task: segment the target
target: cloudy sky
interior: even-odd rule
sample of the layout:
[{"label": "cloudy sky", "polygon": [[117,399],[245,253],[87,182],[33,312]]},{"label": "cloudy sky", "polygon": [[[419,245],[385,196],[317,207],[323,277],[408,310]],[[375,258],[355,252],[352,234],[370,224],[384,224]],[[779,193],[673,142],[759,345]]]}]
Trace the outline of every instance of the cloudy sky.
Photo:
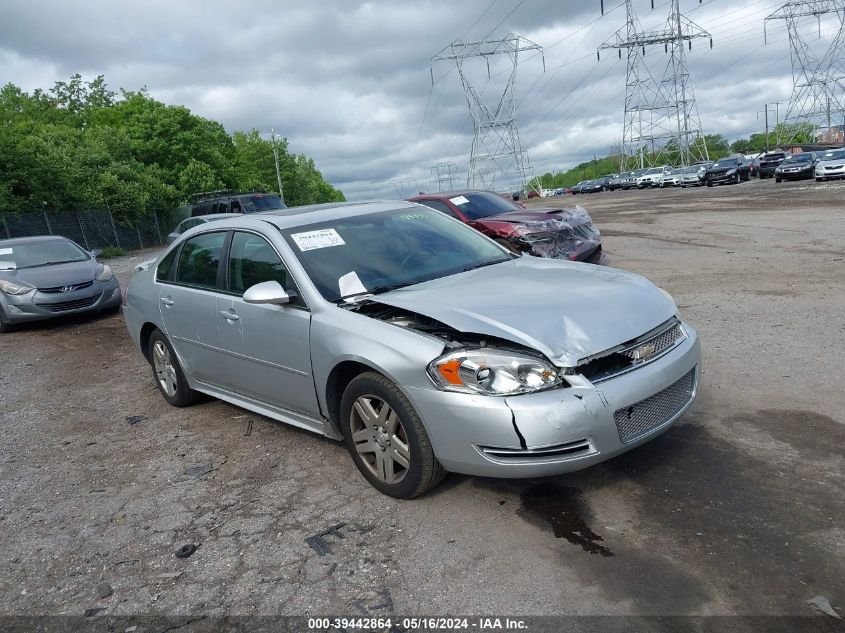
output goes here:
[{"label": "cloudy sky", "polygon": [[[454,66],[440,61],[431,68],[430,58],[453,41],[502,37],[512,31],[545,47],[545,74],[541,57],[522,56],[515,95],[519,133],[537,173],[565,169],[596,154],[604,156],[621,137],[626,65],[609,50],[597,63],[595,49],[625,23],[625,7],[621,0],[604,0],[607,15],[600,17],[600,0],[260,0],[223,2],[204,0],[4,0],[0,34],[0,83],[12,82],[26,89],[47,88],[77,72],[89,79],[101,73],[113,89],[147,87],[153,96],[167,103],[186,105],[197,114],[220,121],[229,131],[254,128],[268,134],[271,128],[289,139],[291,151],[312,155],[326,178],[354,199],[396,195],[395,179],[412,178],[417,189],[430,189],[431,165],[451,160],[465,179],[472,135],[466,99]],[[683,13],[713,35],[714,49],[707,40],[696,40],[688,59],[704,133],[722,133],[732,140],[763,128],[763,105],[788,102],[792,85],[788,39],[784,23],[769,23],[767,45],[763,39],[763,19],[784,2],[776,0],[680,0]],[[467,76],[489,99],[495,99],[506,75],[494,59],[490,82],[483,62],[466,65]],[[633,0],[642,27],[657,28],[668,19],[668,1]],[[666,60],[662,47],[647,51],[646,60],[662,70]],[[811,24],[808,33],[821,29],[822,42],[837,31],[834,23]]]}]

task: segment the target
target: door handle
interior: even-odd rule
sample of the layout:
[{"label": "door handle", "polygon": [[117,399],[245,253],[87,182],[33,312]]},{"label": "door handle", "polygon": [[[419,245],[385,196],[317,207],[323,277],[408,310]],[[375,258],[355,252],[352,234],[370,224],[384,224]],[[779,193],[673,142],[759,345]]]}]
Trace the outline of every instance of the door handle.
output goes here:
[{"label": "door handle", "polygon": [[221,311],[220,313],[223,317],[229,321],[235,321],[239,320],[239,316],[238,315],[228,311]]},{"label": "door handle", "polygon": [[168,307],[172,306],[175,302],[169,299],[165,298],[161,298],[160,300],[162,304]]}]

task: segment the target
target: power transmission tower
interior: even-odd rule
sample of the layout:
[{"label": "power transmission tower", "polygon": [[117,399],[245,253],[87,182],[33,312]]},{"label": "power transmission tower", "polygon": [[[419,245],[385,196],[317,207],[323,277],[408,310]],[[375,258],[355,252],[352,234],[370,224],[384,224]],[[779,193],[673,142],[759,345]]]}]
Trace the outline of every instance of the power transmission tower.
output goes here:
[{"label": "power transmission tower", "polygon": [[[784,20],[789,34],[792,69],[794,87],[782,126],[777,127],[776,137],[778,145],[795,141],[802,131],[811,133],[814,141],[819,132],[824,131],[830,134],[834,125],[833,114],[839,124],[845,116],[845,48],[845,0],[798,0],[787,2],[764,19],[764,33],[769,20]],[[822,16],[831,16],[838,24],[838,31],[826,49],[818,44],[813,47],[799,28],[808,22],[804,18],[816,18],[820,40]]]},{"label": "power transmission tower", "polygon": [[409,197],[418,193],[416,180],[408,176],[403,177],[392,179],[390,182],[396,192],[398,197],[403,199]]},{"label": "power transmission tower", "polygon": [[[681,14],[679,0],[670,0],[670,13],[663,29],[644,31],[633,9],[633,0],[626,0],[626,25],[600,46],[597,55],[600,60],[600,50],[616,49],[621,60],[623,49],[627,54],[626,94],[623,133],[623,151],[624,169],[668,163],[676,160],[685,165],[709,158],[686,61],[686,48],[692,49],[692,39],[709,38],[712,48],[712,38],[708,32]],[[658,81],[645,62],[647,48],[662,44],[669,59]],[[647,161],[644,153],[651,147],[651,156]]]},{"label": "power transmission tower", "polygon": [[454,189],[453,181],[455,176],[456,166],[452,161],[446,162],[439,162],[431,167],[433,183],[438,192],[444,190],[449,191]]},{"label": "power transmission tower", "polygon": [[[543,58],[543,70],[545,66],[542,47],[518,35],[510,34],[501,39],[472,42],[455,41],[431,58],[432,82],[434,64],[441,61],[454,61],[463,87],[473,124],[474,133],[470,157],[467,187],[506,190],[523,190],[530,178],[531,167],[526,152],[521,143],[517,127],[514,94],[520,53],[530,51]],[[496,56],[507,56],[510,62],[504,87],[496,99],[488,100],[483,99],[484,89],[493,77],[490,68],[490,60]],[[487,82],[479,90],[470,77],[470,70],[466,64],[470,59],[483,59],[487,66]]]}]

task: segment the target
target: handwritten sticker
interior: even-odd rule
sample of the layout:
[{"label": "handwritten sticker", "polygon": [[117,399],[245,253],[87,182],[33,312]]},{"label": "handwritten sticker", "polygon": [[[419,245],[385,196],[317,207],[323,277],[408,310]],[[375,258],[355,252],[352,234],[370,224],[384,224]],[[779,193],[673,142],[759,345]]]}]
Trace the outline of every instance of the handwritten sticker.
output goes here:
[{"label": "handwritten sticker", "polygon": [[13,254],[13,249],[11,248],[0,248],[0,255],[9,255]]},{"label": "handwritten sticker", "polygon": [[467,204],[470,202],[469,201],[466,197],[462,196],[456,196],[458,197],[450,198],[450,202],[458,206],[463,204]]},{"label": "handwritten sticker", "polygon": [[343,245],[345,245],[344,241],[340,236],[335,229],[323,229],[301,233],[291,234],[291,236],[301,251],[305,252],[312,250]]}]

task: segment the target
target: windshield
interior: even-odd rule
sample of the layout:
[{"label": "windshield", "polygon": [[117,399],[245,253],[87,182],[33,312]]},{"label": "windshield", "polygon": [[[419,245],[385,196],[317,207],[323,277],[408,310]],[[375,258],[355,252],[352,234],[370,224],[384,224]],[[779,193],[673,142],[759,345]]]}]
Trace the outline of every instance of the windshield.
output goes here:
[{"label": "windshield", "polygon": [[284,230],[283,235],[324,299],[335,302],[344,297],[366,293],[377,293],[455,274],[470,269],[511,260],[513,256],[476,231],[437,211],[426,208],[407,208],[397,210],[351,217]]},{"label": "windshield", "polygon": [[19,243],[5,246],[0,241],[0,262],[3,262],[3,268],[9,268],[7,264],[12,263],[16,269],[30,268],[49,265],[84,261],[89,259],[90,255],[74,243],[68,240],[54,240],[39,241]]},{"label": "windshield", "polygon": [[470,220],[474,220],[509,212],[516,211],[524,211],[524,208],[513,203],[496,194],[487,192],[472,192],[452,197],[448,200],[453,204]]},{"label": "windshield", "polygon": [[245,213],[255,213],[270,210],[287,208],[278,196],[270,195],[258,194],[243,198],[241,200],[244,207]]},{"label": "windshield", "polygon": [[825,153],[822,159],[826,161],[831,160],[841,160],[845,159],[845,150],[836,150],[834,151],[830,151]]},{"label": "windshield", "polygon": [[652,169],[648,169],[645,173],[645,175],[651,175],[660,174],[664,172],[663,168],[650,168]]},{"label": "windshield", "polygon": [[739,159],[723,159],[713,164],[713,168],[728,167],[736,167],[739,163]]},{"label": "windshield", "polygon": [[630,175],[634,177],[642,175],[648,170],[644,169],[638,169],[633,171],[632,171]]},{"label": "windshield", "polygon": [[808,162],[813,160],[813,153],[802,153],[788,156],[784,161],[785,162],[799,163],[802,162]]},{"label": "windshield", "polygon": [[684,170],[684,173],[697,173],[701,171],[706,166],[702,165],[694,165],[689,167]]}]

